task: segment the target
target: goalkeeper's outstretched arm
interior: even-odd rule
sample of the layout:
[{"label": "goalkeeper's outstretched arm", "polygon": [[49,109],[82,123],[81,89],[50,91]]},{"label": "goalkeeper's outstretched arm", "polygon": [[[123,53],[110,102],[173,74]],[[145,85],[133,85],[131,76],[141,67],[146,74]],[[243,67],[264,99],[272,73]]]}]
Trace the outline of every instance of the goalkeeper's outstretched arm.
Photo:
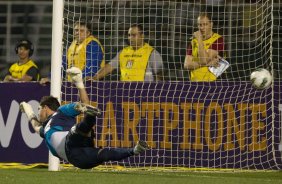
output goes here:
[{"label": "goalkeeper's outstretched arm", "polygon": [[30,104],[29,104],[25,102],[21,102],[20,107],[20,108],[23,114],[24,113],[25,113],[28,119],[36,133],[40,134],[40,128],[42,127],[42,123],[38,120]]},{"label": "goalkeeper's outstretched arm", "polygon": [[82,76],[82,72],[79,68],[75,67],[71,67],[73,68],[67,69],[67,74],[71,77],[72,83],[74,83],[77,88],[79,92],[79,95],[81,102],[86,104],[90,104],[90,101],[86,90],[84,85]]},{"label": "goalkeeper's outstretched arm", "polygon": [[40,130],[42,126],[42,125],[37,118],[33,118],[35,119],[30,120],[30,122],[33,128],[36,133],[40,134]]},{"label": "goalkeeper's outstretched arm", "polygon": [[79,93],[80,101],[85,104],[89,104],[90,106],[90,101],[87,93],[85,88],[78,88]]}]

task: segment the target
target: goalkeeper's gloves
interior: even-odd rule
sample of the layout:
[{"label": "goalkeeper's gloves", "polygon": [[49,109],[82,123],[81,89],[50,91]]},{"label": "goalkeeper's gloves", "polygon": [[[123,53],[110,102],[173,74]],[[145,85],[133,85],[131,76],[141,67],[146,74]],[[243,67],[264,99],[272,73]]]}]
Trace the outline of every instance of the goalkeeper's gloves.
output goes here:
[{"label": "goalkeeper's gloves", "polygon": [[79,68],[75,67],[70,67],[72,68],[67,69],[67,71],[66,71],[69,76],[70,76],[72,81],[76,86],[78,88],[84,88],[84,85],[82,77],[82,72]]},{"label": "goalkeeper's gloves", "polygon": [[37,119],[37,118],[30,104],[29,104],[25,102],[21,102],[20,104],[20,108],[23,114],[24,113],[25,113],[29,121],[34,120],[32,119]]}]

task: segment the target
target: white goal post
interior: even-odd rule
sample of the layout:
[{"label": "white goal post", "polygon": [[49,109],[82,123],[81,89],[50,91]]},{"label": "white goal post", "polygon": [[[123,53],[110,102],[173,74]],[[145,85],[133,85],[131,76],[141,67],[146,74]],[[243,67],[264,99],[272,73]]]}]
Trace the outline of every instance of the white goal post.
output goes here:
[{"label": "white goal post", "polygon": [[[65,102],[77,100],[77,92],[69,83],[62,72],[57,70],[62,68],[60,60],[66,53],[74,38],[73,29],[75,21],[85,20],[91,24],[93,34],[100,42],[104,49],[104,56],[106,63],[110,62],[118,52],[128,45],[127,35],[130,25],[138,23],[143,25],[146,42],[153,46],[161,55],[164,63],[164,72],[163,81],[151,82],[121,82],[119,69],[99,81],[85,80],[85,84],[93,105],[97,105],[103,112],[103,116],[97,120],[95,128],[96,135],[95,144],[100,147],[132,147],[139,138],[147,141],[151,147],[145,154],[116,162],[106,162],[105,167],[121,166],[134,169],[168,169],[173,170],[177,168],[192,170],[277,170],[282,168],[281,154],[279,150],[279,145],[281,137],[280,113],[281,101],[279,58],[274,44],[280,39],[277,33],[277,21],[274,12],[279,5],[272,0],[261,0],[251,3],[239,0],[234,1],[224,0],[211,1],[143,0],[63,0],[54,0],[53,19],[52,58],[52,79],[51,83],[53,87],[62,86],[59,93],[56,89],[55,95],[60,97]],[[190,82],[190,71],[184,68],[184,61],[194,32],[198,30],[197,23],[197,17],[202,12],[209,13],[213,22],[213,31],[223,36],[225,45],[224,56],[231,66],[214,82]],[[274,80],[270,88],[263,90],[254,89],[249,81],[250,73],[258,68],[266,68],[273,74]],[[62,75],[62,81],[57,74]]]},{"label": "white goal post", "polygon": [[[63,0],[53,0],[53,4],[52,35],[52,43],[51,64],[51,83],[50,94],[55,97],[57,97],[60,102],[61,102],[61,68],[62,62],[63,40],[62,42],[63,36],[63,12],[64,4]],[[49,151],[49,155],[48,170],[52,171],[56,171],[60,170],[60,162],[58,158],[54,156]]]}]

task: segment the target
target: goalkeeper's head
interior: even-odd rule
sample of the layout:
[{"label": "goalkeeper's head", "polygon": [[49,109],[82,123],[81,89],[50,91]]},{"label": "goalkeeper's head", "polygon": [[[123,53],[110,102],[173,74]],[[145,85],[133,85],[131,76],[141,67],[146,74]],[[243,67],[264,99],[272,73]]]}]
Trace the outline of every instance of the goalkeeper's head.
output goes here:
[{"label": "goalkeeper's head", "polygon": [[52,96],[43,96],[41,99],[39,108],[38,109],[38,117],[40,122],[42,122],[46,121],[49,116],[55,113],[60,106],[58,99]]}]

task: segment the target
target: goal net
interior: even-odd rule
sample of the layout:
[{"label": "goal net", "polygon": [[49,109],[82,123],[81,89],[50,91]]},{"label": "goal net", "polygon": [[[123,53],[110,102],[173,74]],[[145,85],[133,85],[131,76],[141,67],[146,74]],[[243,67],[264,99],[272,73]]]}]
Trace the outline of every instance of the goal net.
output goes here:
[{"label": "goal net", "polygon": [[[98,81],[84,80],[93,105],[98,105],[104,115],[98,119],[95,127],[96,137],[95,142],[97,147],[133,147],[139,139],[146,140],[151,147],[146,153],[117,162],[107,162],[104,166],[109,167],[118,165],[130,168],[169,169],[182,168],[196,170],[238,169],[243,170],[255,169],[266,170],[275,170],[281,168],[281,155],[279,150],[280,136],[280,91],[278,59],[275,55],[275,42],[278,38],[275,20],[279,20],[274,12],[280,3],[272,0],[245,1],[213,0],[200,1],[196,0],[183,1],[169,0],[64,0],[63,52],[65,56],[74,38],[74,22],[84,20],[91,23],[93,35],[99,40],[104,50],[104,57],[107,65],[124,47],[128,46],[128,30],[132,24],[142,24],[144,29],[145,41],[155,48],[161,55],[163,62],[163,80],[152,82],[126,82],[120,81],[121,73],[119,69],[115,70],[104,78]],[[213,82],[191,82],[190,77],[190,71],[184,68],[184,61],[194,32],[198,31],[197,18],[201,12],[209,13],[213,22],[213,32],[220,34],[224,39],[223,57],[230,63],[230,67]],[[267,68],[274,76],[274,80],[270,88],[263,90],[258,90],[252,87],[249,79],[250,73],[258,68]],[[62,101],[77,101],[77,90],[73,88],[64,75],[62,86]]]}]

